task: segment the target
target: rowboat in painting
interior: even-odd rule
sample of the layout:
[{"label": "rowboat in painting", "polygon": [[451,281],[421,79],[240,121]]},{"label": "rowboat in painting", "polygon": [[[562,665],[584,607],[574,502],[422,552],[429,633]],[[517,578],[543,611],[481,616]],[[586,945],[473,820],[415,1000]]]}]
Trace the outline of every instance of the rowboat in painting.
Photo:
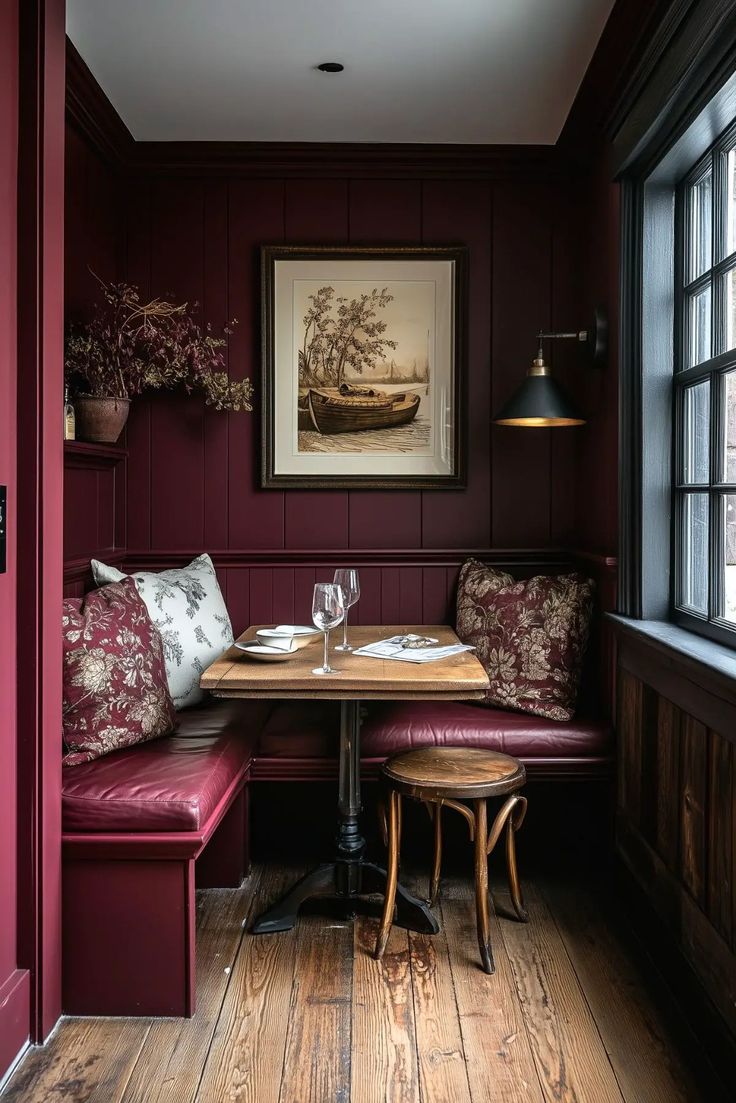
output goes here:
[{"label": "rowboat in painting", "polygon": [[410,423],[416,415],[420,402],[420,396],[412,392],[403,392],[390,395],[372,388],[357,388],[343,384],[341,388],[309,389],[307,397],[308,410],[313,427],[322,434],[330,434],[390,428]]}]

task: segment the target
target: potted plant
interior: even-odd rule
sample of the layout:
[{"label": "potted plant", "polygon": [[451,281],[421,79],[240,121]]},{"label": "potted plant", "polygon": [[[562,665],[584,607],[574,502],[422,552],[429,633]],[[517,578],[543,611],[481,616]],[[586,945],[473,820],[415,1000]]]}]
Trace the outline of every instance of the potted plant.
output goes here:
[{"label": "potted plant", "polygon": [[[148,389],[171,388],[181,385],[190,393],[197,390],[203,393],[207,403],[219,410],[252,410],[252,386],[249,380],[231,381],[226,373],[223,351],[227,336],[214,336],[209,325],[203,328],[194,320],[189,303],[177,304],[158,298],[142,302],[137,286],[125,283],[107,284],[100,280],[102,298],[90,323],[68,334],[65,351],[65,378],[73,393],[78,435],[83,440],[111,443],[117,441],[127,419],[131,399]],[[222,331],[226,335],[231,332],[234,321]]]}]

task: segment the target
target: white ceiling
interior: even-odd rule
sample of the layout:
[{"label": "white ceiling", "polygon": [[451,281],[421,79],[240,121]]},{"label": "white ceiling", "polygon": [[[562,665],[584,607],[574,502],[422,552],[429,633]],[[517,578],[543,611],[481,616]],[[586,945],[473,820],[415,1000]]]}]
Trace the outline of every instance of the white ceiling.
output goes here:
[{"label": "white ceiling", "polygon": [[[123,0],[67,0],[67,33],[137,140],[204,140],[549,144],[557,139],[611,9],[614,0]],[[337,76],[320,73],[313,68],[322,61],[341,61],[346,70]]]}]

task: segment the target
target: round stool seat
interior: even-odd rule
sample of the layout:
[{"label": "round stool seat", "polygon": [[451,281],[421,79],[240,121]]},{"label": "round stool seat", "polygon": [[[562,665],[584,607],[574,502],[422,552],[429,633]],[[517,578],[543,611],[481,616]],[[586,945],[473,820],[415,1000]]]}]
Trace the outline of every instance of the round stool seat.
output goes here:
[{"label": "round stool seat", "polygon": [[525,767],[520,761],[506,754],[477,748],[443,746],[422,748],[397,754],[384,764],[382,772],[391,785],[404,794],[422,799],[464,798],[479,799],[497,796],[512,792],[524,785],[526,778]]}]

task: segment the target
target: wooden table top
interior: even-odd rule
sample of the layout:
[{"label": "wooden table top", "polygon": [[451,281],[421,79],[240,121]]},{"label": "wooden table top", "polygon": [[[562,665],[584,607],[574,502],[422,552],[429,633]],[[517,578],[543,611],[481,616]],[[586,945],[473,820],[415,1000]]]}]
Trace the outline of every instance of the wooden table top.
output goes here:
[{"label": "wooden table top", "polygon": [[[318,698],[338,700],[402,699],[465,700],[481,699],[489,684],[485,670],[472,652],[464,652],[445,660],[424,664],[379,659],[334,651],[334,644],[342,641],[342,629],[330,633],[330,663],[339,673],[321,676],[313,675],[312,670],[322,664],[323,642],[321,635],[284,662],[264,663],[249,659],[233,646],[203,673],[200,685],[219,697],[303,699]],[[351,646],[358,647],[402,633],[416,633],[436,638],[442,646],[459,643],[456,633],[448,626],[401,625],[397,626],[350,626],[348,633]],[[257,628],[264,626],[250,626],[240,638],[242,642],[254,639]]]}]

